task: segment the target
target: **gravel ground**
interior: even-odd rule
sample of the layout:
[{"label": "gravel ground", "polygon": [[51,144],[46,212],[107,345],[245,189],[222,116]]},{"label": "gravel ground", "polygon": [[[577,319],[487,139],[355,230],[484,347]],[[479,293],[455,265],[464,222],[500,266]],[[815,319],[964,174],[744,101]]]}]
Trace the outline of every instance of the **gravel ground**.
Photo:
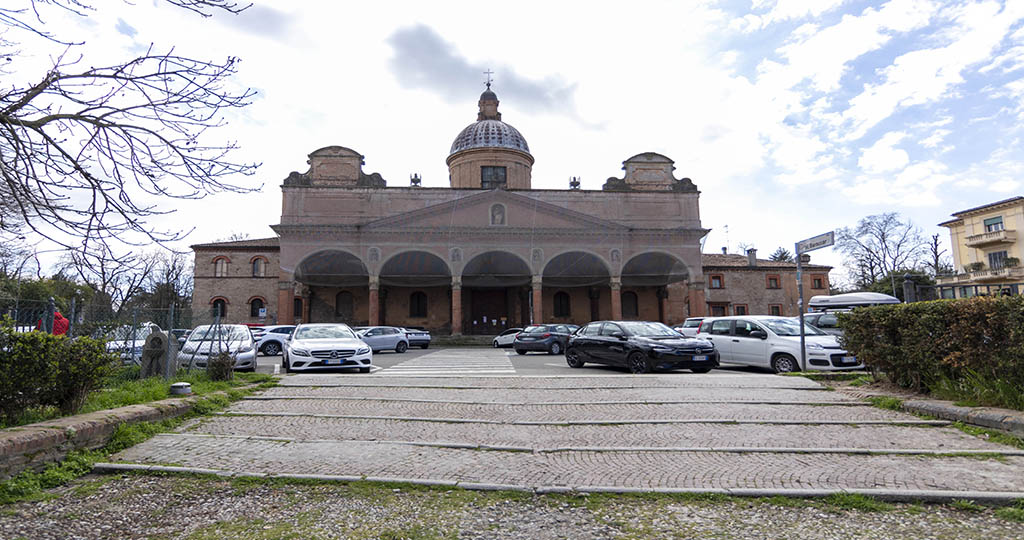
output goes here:
[{"label": "gravel ground", "polygon": [[1005,520],[990,508],[900,504],[881,511],[849,510],[822,501],[741,499],[702,500],[644,496],[558,496],[399,487],[376,484],[296,484],[174,476],[132,475],[87,476],[48,494],[46,500],[13,504],[0,508],[0,539],[62,539],[182,538],[195,539],[245,538],[264,539],[286,538],[313,539],[327,538],[409,540],[448,539],[663,538],[811,539],[912,538],[957,539],[1020,539],[1024,533],[1024,523]]}]

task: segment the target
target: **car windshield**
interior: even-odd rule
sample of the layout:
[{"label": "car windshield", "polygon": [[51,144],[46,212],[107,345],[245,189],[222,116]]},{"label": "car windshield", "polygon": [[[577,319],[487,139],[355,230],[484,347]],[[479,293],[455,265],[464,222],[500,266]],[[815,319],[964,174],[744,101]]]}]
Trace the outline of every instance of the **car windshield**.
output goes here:
[{"label": "car windshield", "polygon": [[702,321],[700,320],[686,320],[681,327],[688,328],[700,327]]},{"label": "car windshield", "polygon": [[537,332],[544,331],[546,327],[544,326],[537,325],[533,325],[525,328],[522,332],[525,333],[532,333]]},{"label": "car windshield", "polygon": [[[761,319],[758,322],[769,328],[771,331],[780,336],[799,336],[800,332],[799,319],[791,318],[777,318],[773,319]],[[805,335],[821,335],[825,333],[805,322]]]},{"label": "car windshield", "polygon": [[206,325],[197,327],[189,336],[188,341],[192,342],[215,341],[240,341],[250,338],[250,333],[248,328],[240,326],[222,325]]},{"label": "car windshield", "polygon": [[645,322],[629,321],[620,323],[625,331],[634,336],[651,337],[667,336],[670,337],[679,337],[679,333],[660,322]]},{"label": "car windshield", "polygon": [[299,340],[308,339],[356,339],[355,335],[349,327],[345,325],[331,325],[327,326],[308,326],[296,328],[294,338]]}]

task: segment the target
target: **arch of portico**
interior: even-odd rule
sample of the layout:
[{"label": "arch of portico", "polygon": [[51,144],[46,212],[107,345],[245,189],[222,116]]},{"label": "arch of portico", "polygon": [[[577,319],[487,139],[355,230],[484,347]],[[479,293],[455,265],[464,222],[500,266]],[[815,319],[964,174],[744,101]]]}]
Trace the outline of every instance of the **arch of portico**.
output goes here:
[{"label": "arch of portico", "polygon": [[[613,290],[618,289],[618,293],[613,293],[613,312],[621,314],[621,293],[626,292],[636,293],[639,308],[635,318],[641,320],[657,320],[668,323],[672,319],[679,319],[692,314],[703,314],[700,310],[704,306],[703,287],[688,287],[687,284],[692,282],[693,273],[677,255],[665,251],[653,250],[646,250],[630,257],[622,267],[618,283],[612,285]],[[698,312],[692,313],[685,306],[697,306]]]},{"label": "arch of portico", "polygon": [[[451,298],[452,274],[449,264],[436,254],[421,250],[409,249],[398,251],[390,255],[381,266],[377,276],[379,304],[378,322],[383,325],[418,326],[443,330],[451,327]],[[426,310],[421,313],[415,312],[411,305],[413,294],[421,293],[426,296]]]},{"label": "arch of portico", "polygon": [[[541,295],[543,306],[541,321],[572,323],[581,325],[593,320],[611,318],[611,298],[610,291],[602,292],[611,285],[612,273],[607,262],[601,256],[581,249],[562,252],[550,258],[544,266],[541,274],[543,290]],[[554,296],[561,293],[568,295],[568,313],[560,313],[556,310]]]},{"label": "arch of portico", "polygon": [[506,250],[490,250],[478,254],[467,260],[459,275],[452,283],[452,309],[453,331],[475,334],[496,334],[508,328],[525,326],[531,322],[531,307],[530,286],[534,278],[534,273],[527,262],[521,255]]}]

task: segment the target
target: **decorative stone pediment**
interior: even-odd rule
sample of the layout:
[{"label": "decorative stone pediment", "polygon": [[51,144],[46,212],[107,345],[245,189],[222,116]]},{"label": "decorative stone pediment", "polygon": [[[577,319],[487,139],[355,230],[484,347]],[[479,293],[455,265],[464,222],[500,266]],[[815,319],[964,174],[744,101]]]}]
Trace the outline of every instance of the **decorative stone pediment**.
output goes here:
[{"label": "decorative stone pediment", "polygon": [[303,175],[305,179],[299,177],[286,179],[285,185],[337,186],[342,187],[385,187],[386,183],[379,173],[365,174],[360,167],[365,164],[364,156],[349,148],[338,146],[328,146],[312,152],[308,157],[309,171]]},{"label": "decorative stone pediment", "polygon": [[520,231],[524,228],[552,229],[607,230],[621,230],[627,228],[622,225],[504,190],[493,190],[470,195],[456,200],[434,205],[418,210],[370,222],[365,225],[365,229],[414,228],[448,228],[455,224],[460,228],[478,228],[483,231],[500,231],[513,230]]},{"label": "decorative stone pediment", "polygon": [[655,191],[665,191],[696,192],[697,188],[688,177],[678,181],[674,176],[674,161],[663,155],[651,151],[633,156],[623,162],[624,178],[610,177],[602,188],[607,191],[628,191],[632,190]]}]

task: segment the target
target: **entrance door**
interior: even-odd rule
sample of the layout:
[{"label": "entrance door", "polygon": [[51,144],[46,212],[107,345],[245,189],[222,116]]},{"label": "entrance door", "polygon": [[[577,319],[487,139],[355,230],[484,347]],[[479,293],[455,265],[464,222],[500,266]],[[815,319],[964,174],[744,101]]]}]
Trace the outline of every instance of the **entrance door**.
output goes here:
[{"label": "entrance door", "polygon": [[471,307],[470,334],[496,335],[508,328],[508,313],[507,294],[504,288],[498,289],[472,289],[471,294]]}]

